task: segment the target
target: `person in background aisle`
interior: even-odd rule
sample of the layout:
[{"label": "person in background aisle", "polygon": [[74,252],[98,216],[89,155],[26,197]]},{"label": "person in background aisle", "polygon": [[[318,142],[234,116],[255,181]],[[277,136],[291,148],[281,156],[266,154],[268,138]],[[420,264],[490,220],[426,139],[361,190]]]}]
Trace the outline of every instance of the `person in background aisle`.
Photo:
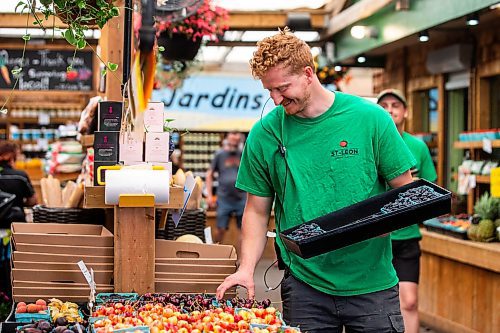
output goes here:
[{"label": "person in background aisle", "polygon": [[0,190],[11,194],[15,194],[15,198],[12,206],[9,212],[7,212],[0,222],[0,291],[4,291],[7,295],[11,295],[10,262],[10,246],[9,242],[10,230],[10,224],[13,222],[21,222],[25,221],[24,206],[34,206],[37,202],[35,193],[28,176],[24,171],[14,169],[15,162],[20,151],[18,145],[9,141],[2,141],[0,144]]},{"label": "person in background aisle", "polygon": [[[250,298],[255,296],[254,270],[265,248],[267,228],[273,202],[277,233],[384,192],[386,183],[395,188],[413,182],[409,170],[416,163],[398,132],[391,118],[380,106],[359,97],[325,89],[316,75],[310,47],[286,29],[261,41],[250,62],[253,75],[260,80],[276,107],[253,126],[244,149],[236,186],[248,192],[242,227],[241,262],[237,272],[227,277],[217,290],[217,297],[222,298],[227,289],[237,285],[246,287]],[[302,331],[311,333],[356,332],[404,332],[404,327],[398,295],[398,280],[391,262],[392,258],[390,238],[387,234],[308,259],[304,259],[287,250],[278,236],[277,240],[281,258],[286,267],[281,286],[284,320],[292,326],[300,326]]]},{"label": "person in background aisle", "polygon": [[[245,192],[236,188],[235,183],[241,159],[241,148],[243,135],[239,132],[234,131],[228,133],[223,141],[222,148],[216,152],[206,176],[206,182],[207,200],[210,207],[216,207],[217,219],[217,229],[214,239],[216,243],[222,242],[225,233],[228,228],[230,217],[233,213],[236,217],[238,230],[241,228],[241,222],[246,200],[246,196]],[[217,173],[218,186],[217,187],[217,200],[215,203],[213,192],[213,182],[215,173]]]},{"label": "person in background aisle", "polygon": [[[421,236],[418,224],[417,224],[392,232],[391,234],[393,257],[393,264],[399,279],[400,303],[407,333],[418,333],[420,328],[418,313],[418,287],[420,263],[419,262],[421,253],[419,243]],[[404,131],[405,123],[408,114],[406,98],[401,91],[394,89],[388,89],[381,92],[377,98],[377,103],[389,112],[403,140],[412,153],[417,163],[411,170],[412,175],[414,179],[422,178],[432,182],[437,181],[437,175],[435,169],[428,147],[423,141],[416,138]]]}]

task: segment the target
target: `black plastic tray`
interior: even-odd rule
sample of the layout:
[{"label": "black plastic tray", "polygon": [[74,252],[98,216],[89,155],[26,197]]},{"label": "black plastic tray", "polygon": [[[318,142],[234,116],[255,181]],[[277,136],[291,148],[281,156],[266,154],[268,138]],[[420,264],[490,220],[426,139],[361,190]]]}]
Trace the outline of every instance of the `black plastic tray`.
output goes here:
[{"label": "black plastic tray", "polygon": [[[289,235],[295,230],[301,228],[302,224],[281,232],[280,236],[285,245],[289,250],[303,258],[308,258],[338,249],[378,236],[451,212],[451,192],[423,179],[420,179],[411,183],[370,198],[363,201],[304,223],[307,224],[316,223],[325,233],[299,240],[290,239]],[[381,214],[381,208],[386,204],[395,201],[401,193],[413,188],[417,188],[422,186],[428,186],[437,192],[440,196],[391,213]]]}]

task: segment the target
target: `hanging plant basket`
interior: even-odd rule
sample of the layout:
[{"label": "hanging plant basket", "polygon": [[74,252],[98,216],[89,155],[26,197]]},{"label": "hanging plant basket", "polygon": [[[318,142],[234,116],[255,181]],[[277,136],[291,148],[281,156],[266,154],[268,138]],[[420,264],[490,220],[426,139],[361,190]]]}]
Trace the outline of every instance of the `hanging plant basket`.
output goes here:
[{"label": "hanging plant basket", "polygon": [[[65,24],[70,24],[74,22],[78,22],[78,24],[84,24],[88,26],[98,25],[101,28],[110,19],[114,16],[118,15],[118,12],[115,13],[111,12],[111,8],[116,0],[105,0],[109,7],[100,7],[97,2],[97,0],[86,1],[86,8],[79,9],[75,0],[73,5],[67,1],[63,2],[65,7],[61,8],[56,4],[59,2],[54,2],[54,8],[56,16]],[[52,4],[52,1],[46,0],[40,2]]]},{"label": "hanging plant basket", "polygon": [[188,35],[175,33],[171,35],[165,31],[159,35],[158,40],[158,45],[163,46],[165,50],[161,52],[164,58],[171,60],[193,60],[196,56],[198,52],[201,45],[201,38],[194,41],[190,38],[186,37]]}]

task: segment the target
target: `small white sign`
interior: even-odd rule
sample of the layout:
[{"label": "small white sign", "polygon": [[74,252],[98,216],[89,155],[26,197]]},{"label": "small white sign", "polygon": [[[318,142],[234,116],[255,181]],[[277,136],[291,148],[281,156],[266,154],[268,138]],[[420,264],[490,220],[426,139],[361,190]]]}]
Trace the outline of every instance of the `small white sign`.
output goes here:
[{"label": "small white sign", "polygon": [[81,271],[85,278],[88,283],[91,290],[95,290],[95,283],[93,279],[93,272],[91,273],[87,268],[84,262],[82,260],[77,263]]},{"label": "small white sign", "polygon": [[190,173],[186,178],[185,184],[184,187],[184,203],[182,209],[178,210],[174,210],[172,213],[172,218],[174,222],[175,227],[177,227],[180,220],[186,208],[187,204],[187,203],[196,184],[196,182],[194,178]]},{"label": "small white sign", "polygon": [[205,241],[206,244],[213,244],[212,234],[211,231],[211,227],[209,226],[204,229]]},{"label": "small white sign", "polygon": [[487,138],[484,138],[482,139],[483,147],[482,146],[483,151],[484,151],[490,154],[491,154],[493,150],[492,147],[492,142],[491,140]]},{"label": "small white sign", "polygon": [[41,125],[49,125],[50,123],[50,115],[46,112],[39,112],[38,115],[38,124]]}]

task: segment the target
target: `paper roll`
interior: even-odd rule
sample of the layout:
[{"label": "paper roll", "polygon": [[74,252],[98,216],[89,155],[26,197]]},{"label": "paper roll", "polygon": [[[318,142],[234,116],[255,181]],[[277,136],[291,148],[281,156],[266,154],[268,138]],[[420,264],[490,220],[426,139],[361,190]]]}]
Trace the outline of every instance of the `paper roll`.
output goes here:
[{"label": "paper roll", "polygon": [[169,202],[169,182],[170,182],[168,170],[151,170],[129,169],[124,169],[120,170],[107,170],[106,173],[105,198],[105,203],[109,205],[114,205],[118,204],[120,194],[155,194],[155,203],[160,204],[164,204]]}]

